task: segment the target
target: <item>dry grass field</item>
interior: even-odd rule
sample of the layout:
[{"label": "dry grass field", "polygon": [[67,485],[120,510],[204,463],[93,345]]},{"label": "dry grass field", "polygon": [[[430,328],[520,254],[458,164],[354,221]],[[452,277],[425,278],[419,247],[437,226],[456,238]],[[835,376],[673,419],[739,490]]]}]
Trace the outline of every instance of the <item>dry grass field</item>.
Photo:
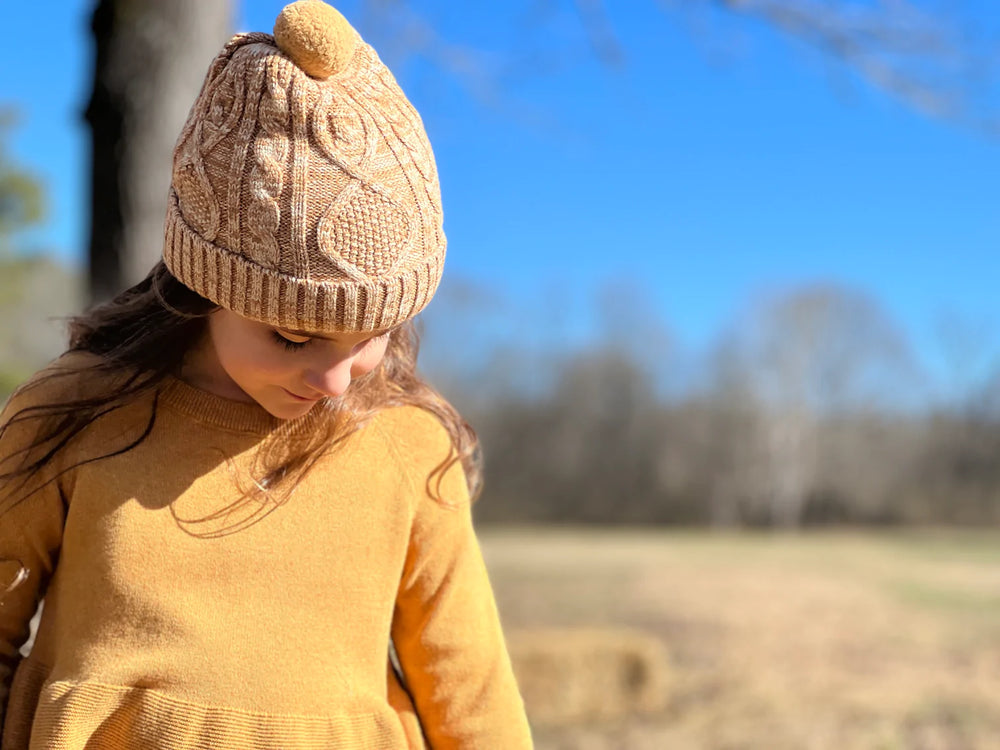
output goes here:
[{"label": "dry grass field", "polygon": [[[526,696],[539,750],[793,749],[798,750],[955,750],[1000,748],[1000,532],[947,531],[718,534],[698,532],[486,529],[480,534],[519,677],[534,692]],[[663,700],[623,707],[616,685],[623,679],[600,645],[600,638],[623,640],[619,650],[634,662],[625,670],[640,682],[654,675]],[[629,644],[633,637],[662,644],[662,655]],[[576,713],[564,702],[567,695],[580,705]],[[657,660],[638,669],[634,661]],[[576,662],[564,655],[578,650]]]}]

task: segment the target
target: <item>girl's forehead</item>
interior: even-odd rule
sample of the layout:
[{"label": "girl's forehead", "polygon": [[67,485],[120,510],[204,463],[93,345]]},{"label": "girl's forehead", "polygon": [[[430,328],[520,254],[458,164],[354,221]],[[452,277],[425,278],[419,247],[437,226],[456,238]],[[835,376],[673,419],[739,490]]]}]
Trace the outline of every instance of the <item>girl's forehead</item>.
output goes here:
[{"label": "girl's forehead", "polygon": [[355,341],[378,337],[391,332],[395,327],[383,330],[367,331],[320,332],[303,330],[293,327],[282,327],[249,318],[226,308],[221,307],[214,311],[211,317],[221,316],[226,319],[226,327],[235,325],[249,331],[253,329],[272,329],[287,334],[300,337],[328,340],[336,342]]}]

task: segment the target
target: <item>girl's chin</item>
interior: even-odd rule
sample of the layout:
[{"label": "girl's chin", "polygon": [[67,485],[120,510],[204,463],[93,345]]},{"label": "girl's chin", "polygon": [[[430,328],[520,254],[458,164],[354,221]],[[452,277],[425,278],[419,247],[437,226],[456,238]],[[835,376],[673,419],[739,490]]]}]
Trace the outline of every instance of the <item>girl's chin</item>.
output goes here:
[{"label": "girl's chin", "polygon": [[298,418],[308,413],[319,401],[300,399],[280,388],[277,396],[266,401],[261,400],[257,401],[267,412],[276,418],[285,420]]}]

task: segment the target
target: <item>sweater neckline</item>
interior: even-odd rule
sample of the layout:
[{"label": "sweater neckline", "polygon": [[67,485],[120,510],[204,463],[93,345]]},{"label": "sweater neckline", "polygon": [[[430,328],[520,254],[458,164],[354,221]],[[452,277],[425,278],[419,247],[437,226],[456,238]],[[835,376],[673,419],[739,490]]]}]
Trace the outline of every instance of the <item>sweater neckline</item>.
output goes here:
[{"label": "sweater neckline", "polygon": [[319,410],[315,407],[305,415],[295,420],[283,420],[271,414],[256,402],[244,402],[221,396],[193,385],[168,372],[164,379],[160,395],[161,401],[196,421],[226,429],[266,436],[284,424],[295,430],[301,425],[307,425],[315,419],[315,415]]}]

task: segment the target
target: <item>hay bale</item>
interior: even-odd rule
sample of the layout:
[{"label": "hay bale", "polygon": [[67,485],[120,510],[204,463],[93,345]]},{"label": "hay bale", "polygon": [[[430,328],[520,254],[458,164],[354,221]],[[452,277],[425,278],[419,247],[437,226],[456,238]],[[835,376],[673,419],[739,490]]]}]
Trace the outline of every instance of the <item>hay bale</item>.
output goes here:
[{"label": "hay bale", "polygon": [[508,634],[508,644],[514,668],[530,720],[536,727],[614,721],[629,717],[663,711],[667,704],[669,663],[665,647],[660,638],[632,629],[570,629],[534,629],[514,630]]}]

